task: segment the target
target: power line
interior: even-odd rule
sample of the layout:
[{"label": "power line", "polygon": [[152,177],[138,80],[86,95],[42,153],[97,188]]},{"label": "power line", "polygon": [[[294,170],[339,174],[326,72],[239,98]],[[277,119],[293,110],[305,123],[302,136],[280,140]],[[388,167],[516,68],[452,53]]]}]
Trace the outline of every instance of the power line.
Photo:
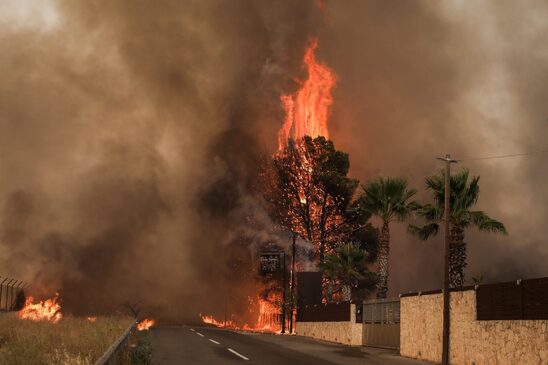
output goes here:
[{"label": "power line", "polygon": [[541,154],[548,153],[548,150],[543,150],[541,151],[527,152],[523,153],[513,154],[504,155],[492,156],[483,157],[475,158],[460,159],[457,161],[471,161],[484,160],[495,159],[510,158],[514,157],[525,156]]}]

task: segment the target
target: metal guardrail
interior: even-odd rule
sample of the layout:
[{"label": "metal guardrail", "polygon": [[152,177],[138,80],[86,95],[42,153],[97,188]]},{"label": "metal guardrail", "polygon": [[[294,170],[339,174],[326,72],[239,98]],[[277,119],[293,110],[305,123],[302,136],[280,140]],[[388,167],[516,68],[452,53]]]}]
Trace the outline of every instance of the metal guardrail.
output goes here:
[{"label": "metal guardrail", "polygon": [[0,310],[8,311],[12,311],[17,310],[18,299],[21,294],[25,288],[29,286],[30,284],[24,281],[8,277],[0,277]]},{"label": "metal guardrail", "polygon": [[124,332],[95,363],[94,365],[113,365],[117,363],[118,357],[120,353],[126,346],[130,336],[134,331],[136,329],[137,321],[134,321]]}]

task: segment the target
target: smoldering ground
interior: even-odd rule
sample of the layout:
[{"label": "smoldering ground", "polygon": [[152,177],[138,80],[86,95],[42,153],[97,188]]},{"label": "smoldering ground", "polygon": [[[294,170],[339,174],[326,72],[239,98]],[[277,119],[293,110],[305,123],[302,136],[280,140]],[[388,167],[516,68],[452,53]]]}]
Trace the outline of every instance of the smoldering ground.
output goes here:
[{"label": "smoldering ground", "polygon": [[[299,87],[293,78],[304,78],[300,63],[309,36],[319,36],[319,57],[339,75],[330,127],[337,147],[350,153],[353,176],[364,180],[382,174],[407,176],[414,186],[422,188],[422,178],[439,168],[433,157],[450,152],[461,158],[536,150],[546,147],[547,54],[544,50],[548,9],[542,1],[531,1],[517,8],[513,2],[485,2],[472,8],[458,2],[393,4],[377,1],[325,2],[325,11],[319,11],[315,1],[185,1],[79,2],[47,0],[20,1],[4,0],[0,3],[0,151],[1,261],[4,274],[29,280],[45,293],[60,289],[66,309],[79,313],[119,310],[121,303],[141,300],[149,309],[159,309],[167,316],[180,318],[215,309],[229,291],[241,290],[242,277],[254,275],[240,268],[252,266],[252,247],[271,238],[266,218],[250,233],[248,215],[262,216],[251,194],[261,156],[272,152],[283,116],[278,97]],[[546,165],[542,157],[461,163],[482,177],[480,207],[507,224],[510,237],[469,234],[469,275],[484,272],[489,280],[545,275],[542,264],[548,256],[545,245],[547,208]],[[440,239],[421,244],[407,235],[402,225],[394,225],[391,292],[440,286]]]}]

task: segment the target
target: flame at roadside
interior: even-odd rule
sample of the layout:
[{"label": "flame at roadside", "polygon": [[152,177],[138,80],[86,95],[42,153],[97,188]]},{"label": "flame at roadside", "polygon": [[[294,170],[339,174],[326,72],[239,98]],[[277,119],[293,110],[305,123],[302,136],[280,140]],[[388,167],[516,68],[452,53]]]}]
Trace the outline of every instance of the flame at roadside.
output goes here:
[{"label": "flame at roadside", "polygon": [[137,330],[140,331],[149,330],[153,325],[154,327],[155,321],[153,320],[144,318],[141,322],[140,321],[137,325]]},{"label": "flame at roadside", "polygon": [[49,321],[53,323],[58,323],[62,319],[61,306],[58,302],[59,294],[57,293],[55,297],[38,303],[33,303],[35,299],[31,296],[27,297],[24,307],[19,311],[18,315],[20,318],[35,321]]},{"label": "flame at roadside", "polygon": [[263,332],[279,333],[281,330],[281,311],[280,306],[276,304],[273,301],[281,298],[268,298],[274,300],[272,301],[259,298],[253,307],[256,307],[258,311],[257,317],[255,323],[240,323],[234,319],[220,320],[211,315],[200,314],[203,323],[213,325],[219,328],[225,328],[237,330]]}]

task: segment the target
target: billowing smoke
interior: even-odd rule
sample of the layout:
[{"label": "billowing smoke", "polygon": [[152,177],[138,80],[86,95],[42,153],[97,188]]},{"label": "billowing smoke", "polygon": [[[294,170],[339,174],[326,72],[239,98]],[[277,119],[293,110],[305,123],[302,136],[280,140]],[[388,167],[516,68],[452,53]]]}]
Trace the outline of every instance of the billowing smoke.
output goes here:
[{"label": "billowing smoke", "polygon": [[[548,55],[542,44],[548,40],[547,24],[548,4],[541,1],[528,1],[517,4],[511,1],[486,1],[473,5],[457,1],[392,3],[379,1],[329,2],[330,22],[322,34],[323,51],[328,64],[338,72],[341,80],[334,97],[332,135],[336,145],[350,153],[353,174],[363,180],[380,174],[405,176],[421,193],[422,201],[430,198],[424,191],[424,176],[434,173],[443,167],[434,158],[449,153],[460,159],[548,150],[548,82]],[[484,283],[547,275],[545,262],[548,257],[547,227],[543,222],[548,216],[548,173],[545,154],[525,157],[462,162],[453,168],[469,168],[472,174],[481,176],[481,191],[478,207],[506,224],[511,235],[504,237],[470,231],[467,235],[469,262],[467,270],[468,280],[483,273]],[[405,225],[397,225],[391,256],[392,273],[391,284],[392,294],[413,290],[438,288],[442,285],[443,236],[422,244],[405,233]]]},{"label": "billowing smoke", "polygon": [[[523,4],[488,2],[472,8],[456,2],[391,4],[383,1],[326,2],[322,12],[315,1],[180,1],[82,2],[46,0],[0,1],[0,177],[0,273],[31,281],[45,291],[61,290],[66,306],[77,313],[112,311],[123,303],[141,301],[175,319],[212,309],[237,290],[247,267],[238,264],[253,262],[251,247],[272,239],[268,222],[252,193],[261,159],[275,149],[283,114],[278,97],[297,88],[294,77],[302,77],[301,57],[310,35],[319,37],[318,56],[339,75],[329,131],[337,147],[350,153],[353,176],[364,180],[381,174],[407,176],[414,185],[422,188],[422,178],[439,167],[433,157],[450,152],[461,158],[538,150],[546,147],[547,57],[545,50],[547,5],[540,1]],[[544,275],[541,264],[546,261],[547,173],[542,155],[534,157],[461,163],[482,177],[480,207],[507,224],[511,236],[502,238],[481,234],[468,235],[470,261],[468,276],[484,272],[488,280]],[[421,244],[407,235],[401,224],[393,235],[392,293],[439,286],[441,279],[441,239]],[[257,223],[251,226],[247,220],[252,213]]]}]

